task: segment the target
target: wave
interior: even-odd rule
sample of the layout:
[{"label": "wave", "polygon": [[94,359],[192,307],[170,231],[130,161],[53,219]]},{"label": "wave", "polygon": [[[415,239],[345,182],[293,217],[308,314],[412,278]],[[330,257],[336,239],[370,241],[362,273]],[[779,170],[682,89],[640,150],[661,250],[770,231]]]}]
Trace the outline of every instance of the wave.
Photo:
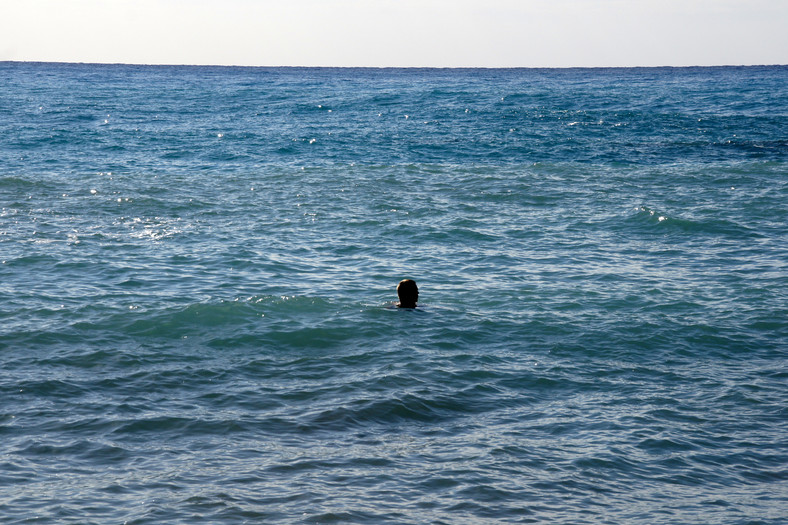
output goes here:
[{"label": "wave", "polygon": [[665,233],[722,235],[736,237],[761,237],[762,235],[752,229],[732,221],[720,218],[712,219],[689,219],[659,211],[646,206],[639,206],[634,209],[634,213],[625,220],[626,224],[638,226],[641,232],[654,232]]},{"label": "wave", "polygon": [[26,319],[4,325],[2,346],[11,348],[28,346],[49,347],[82,343],[92,347],[110,346],[123,348],[134,345],[227,348],[327,349],[340,347],[354,340],[374,341],[382,336],[381,319],[361,325],[360,320],[368,310],[385,310],[380,306],[370,307],[353,303],[337,303],[318,297],[265,295],[243,298],[211,300],[186,304],[174,304],[171,297],[158,307],[138,294],[148,288],[142,282],[130,281],[124,287],[131,288],[139,300],[127,299],[118,302],[119,296],[108,296],[97,299],[94,304],[73,309],[66,306],[17,309],[17,313],[26,312]]},{"label": "wave", "polygon": [[8,191],[12,193],[18,191],[29,192],[38,188],[47,187],[39,179],[35,180],[30,180],[29,178],[11,175],[0,176],[0,191]]}]

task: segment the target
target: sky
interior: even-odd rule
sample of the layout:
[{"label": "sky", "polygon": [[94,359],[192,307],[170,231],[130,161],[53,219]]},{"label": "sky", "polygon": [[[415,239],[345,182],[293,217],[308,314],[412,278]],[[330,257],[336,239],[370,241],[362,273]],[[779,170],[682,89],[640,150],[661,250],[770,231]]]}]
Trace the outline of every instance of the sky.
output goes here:
[{"label": "sky", "polygon": [[241,65],[253,66],[479,67],[576,67],[788,64],[788,0],[297,0],[0,0],[0,60],[153,64]]}]

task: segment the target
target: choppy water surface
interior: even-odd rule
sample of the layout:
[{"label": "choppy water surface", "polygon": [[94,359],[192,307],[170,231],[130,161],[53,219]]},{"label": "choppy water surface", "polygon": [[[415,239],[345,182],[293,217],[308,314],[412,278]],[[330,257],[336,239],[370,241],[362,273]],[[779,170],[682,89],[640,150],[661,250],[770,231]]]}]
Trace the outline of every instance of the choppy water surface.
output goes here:
[{"label": "choppy water surface", "polygon": [[[568,70],[391,70],[158,67],[0,63],[0,493],[2,522],[120,523],[783,523],[788,505],[788,175],[788,68]],[[390,309],[396,283],[405,276],[418,280],[423,306],[414,311]]]}]

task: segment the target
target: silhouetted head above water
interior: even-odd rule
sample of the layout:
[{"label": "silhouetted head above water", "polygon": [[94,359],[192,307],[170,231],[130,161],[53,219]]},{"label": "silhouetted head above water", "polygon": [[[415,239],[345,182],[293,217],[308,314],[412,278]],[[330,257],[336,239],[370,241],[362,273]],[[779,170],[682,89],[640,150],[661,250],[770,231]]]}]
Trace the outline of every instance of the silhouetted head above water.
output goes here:
[{"label": "silhouetted head above water", "polygon": [[416,282],[410,279],[400,281],[397,287],[397,292],[399,299],[398,308],[416,308],[419,294]]}]

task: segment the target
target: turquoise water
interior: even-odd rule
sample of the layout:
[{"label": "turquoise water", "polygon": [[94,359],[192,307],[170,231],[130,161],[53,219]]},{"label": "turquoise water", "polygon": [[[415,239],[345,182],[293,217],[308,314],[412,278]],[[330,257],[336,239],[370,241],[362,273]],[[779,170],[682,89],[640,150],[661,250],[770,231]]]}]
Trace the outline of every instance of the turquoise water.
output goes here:
[{"label": "turquoise water", "polygon": [[[788,67],[535,70],[436,70],[162,67],[0,63],[0,513],[3,523],[785,523],[788,496]],[[419,282],[420,309],[390,309],[398,280]]]}]

